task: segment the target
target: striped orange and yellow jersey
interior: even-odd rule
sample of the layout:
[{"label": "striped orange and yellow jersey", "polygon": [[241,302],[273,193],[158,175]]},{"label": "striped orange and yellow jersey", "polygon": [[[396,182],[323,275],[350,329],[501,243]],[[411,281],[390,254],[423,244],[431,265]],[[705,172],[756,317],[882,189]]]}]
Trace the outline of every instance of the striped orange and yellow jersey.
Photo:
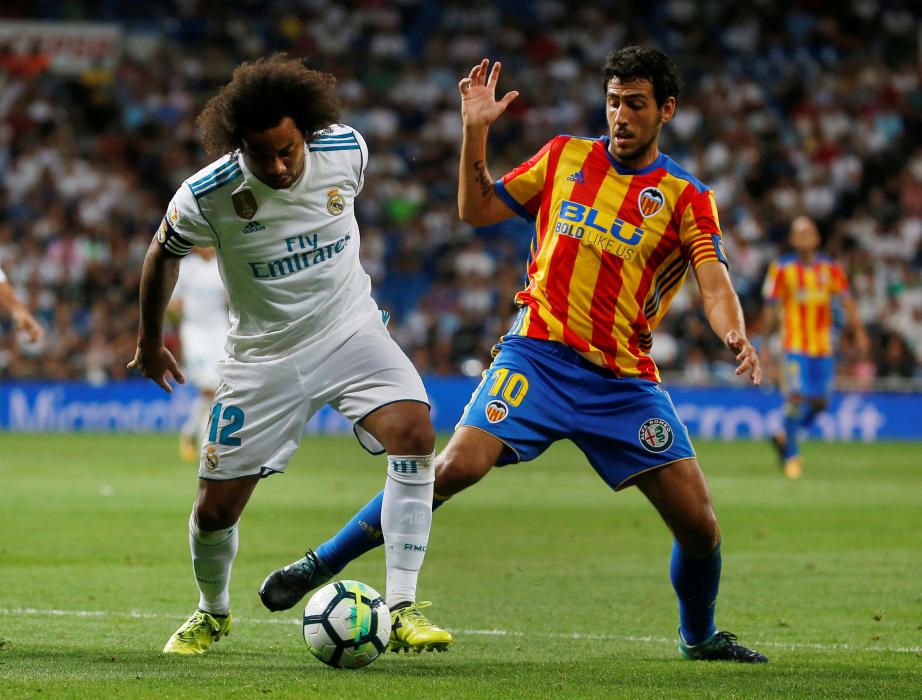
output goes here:
[{"label": "striped orange and yellow jersey", "polygon": [[767,301],[779,304],[782,324],[782,346],[785,352],[801,354],[812,357],[827,357],[832,355],[833,301],[836,295],[847,293],[849,289],[847,277],[838,263],[825,255],[816,255],[809,264],[802,262],[796,254],[787,254],[770,264],[763,288],[763,296]]},{"label": "striped orange and yellow jersey", "polygon": [[494,183],[495,191],[515,212],[536,224],[528,263],[526,288],[515,296],[521,312],[507,335],[544,339],[567,344],[590,362],[609,369],[617,376],[659,381],[659,372],[650,354],[653,333],[690,269],[710,261],[726,262],[713,192],[663,153],[645,169],[626,169],[609,154],[609,138],[591,139],[557,135],[533,157]]}]

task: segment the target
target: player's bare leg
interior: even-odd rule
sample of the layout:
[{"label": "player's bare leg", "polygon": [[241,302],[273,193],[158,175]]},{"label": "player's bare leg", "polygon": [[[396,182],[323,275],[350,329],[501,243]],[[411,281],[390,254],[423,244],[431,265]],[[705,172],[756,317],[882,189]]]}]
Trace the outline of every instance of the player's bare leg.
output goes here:
[{"label": "player's bare leg", "polygon": [[381,509],[381,529],[384,539],[387,571],[386,600],[392,616],[391,650],[444,651],[452,641],[451,634],[431,623],[419,610],[430,603],[416,601],[417,580],[427,549],[432,517],[433,484],[435,479],[434,456],[435,434],[430,422],[428,405],[414,401],[401,401],[381,407],[368,415],[361,421],[361,427],[373,435],[384,447],[388,455],[388,468]]},{"label": "player's bare leg", "polygon": [[200,479],[197,496],[189,524],[193,568],[200,595],[198,610],[172,635],[163,649],[164,653],[187,654],[201,654],[206,652],[214,642],[229,633],[231,622],[228,591],[232,565],[237,553],[238,543],[237,523],[259,479],[256,475],[225,481],[219,481]]},{"label": "player's bare leg", "polygon": [[436,458],[436,471],[435,492],[437,496],[447,498],[465,489],[481,480],[495,465],[506,448],[504,444],[494,436],[472,427],[461,426],[456,431],[447,445]]},{"label": "player's bare leg", "polygon": [[675,537],[670,571],[672,582],[679,600],[680,620],[679,634],[680,638],[679,649],[686,658],[701,660],[728,660],[749,663],[766,662],[766,656],[737,644],[735,636],[728,632],[718,631],[713,621],[721,569],[720,532],[704,476],[696,459],[690,458],[641,474],[634,482],[655,507]]}]

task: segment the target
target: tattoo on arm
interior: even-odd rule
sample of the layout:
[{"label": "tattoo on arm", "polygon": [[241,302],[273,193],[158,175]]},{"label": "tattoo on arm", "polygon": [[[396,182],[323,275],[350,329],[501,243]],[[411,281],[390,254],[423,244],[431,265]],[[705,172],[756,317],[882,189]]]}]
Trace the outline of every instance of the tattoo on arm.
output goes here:
[{"label": "tattoo on arm", "polygon": [[473,166],[476,174],[475,176],[475,180],[480,187],[482,198],[488,198],[493,186],[487,174],[484,161],[479,160],[474,162]]}]

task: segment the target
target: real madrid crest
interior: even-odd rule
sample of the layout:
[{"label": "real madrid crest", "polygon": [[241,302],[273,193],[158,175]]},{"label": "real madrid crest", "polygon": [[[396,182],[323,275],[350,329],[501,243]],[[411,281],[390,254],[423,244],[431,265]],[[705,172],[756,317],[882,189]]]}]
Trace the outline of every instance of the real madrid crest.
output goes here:
[{"label": "real madrid crest", "polygon": [[258,209],[258,205],[252,190],[246,187],[242,187],[233,192],[231,196],[235,212],[241,218],[249,220],[254,217]]},{"label": "real madrid crest", "polygon": [[209,445],[205,451],[204,459],[205,465],[209,470],[213,470],[217,468],[219,463],[219,458],[215,445]]},{"label": "real madrid crest", "polygon": [[346,202],[344,196],[340,194],[338,188],[334,187],[327,192],[328,199],[327,204],[328,212],[332,215],[336,216],[341,214],[345,210]]}]

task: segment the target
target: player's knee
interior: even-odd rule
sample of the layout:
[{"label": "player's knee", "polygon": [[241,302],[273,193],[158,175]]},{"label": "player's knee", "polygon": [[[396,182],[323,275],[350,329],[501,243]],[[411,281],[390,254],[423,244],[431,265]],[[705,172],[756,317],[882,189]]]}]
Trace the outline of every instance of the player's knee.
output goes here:
[{"label": "player's knee", "polygon": [[676,538],[684,551],[694,556],[705,556],[714,551],[720,541],[720,533],[717,518],[712,508],[708,507],[702,509],[697,513],[695,518],[685,524],[680,530],[675,533]]},{"label": "player's knee", "polygon": [[447,453],[440,454],[436,459],[436,471],[435,492],[441,495],[448,496],[453,495],[477,482],[488,472],[492,465],[485,465],[473,455],[463,455],[457,451],[452,451]]},{"label": "player's knee", "polygon": [[401,445],[400,450],[402,454],[423,455],[431,454],[434,449],[435,441],[435,432],[430,422],[421,423],[417,421],[407,421],[398,428],[398,434],[395,439]]},{"label": "player's knee", "polygon": [[421,421],[412,416],[394,418],[388,422],[380,439],[390,454],[409,455],[427,455],[433,453],[435,442],[435,432],[429,420]]},{"label": "player's knee", "polygon": [[195,521],[200,531],[205,532],[211,532],[228,528],[234,525],[239,520],[239,514],[235,509],[221,506],[220,504],[197,504],[193,513]]}]

